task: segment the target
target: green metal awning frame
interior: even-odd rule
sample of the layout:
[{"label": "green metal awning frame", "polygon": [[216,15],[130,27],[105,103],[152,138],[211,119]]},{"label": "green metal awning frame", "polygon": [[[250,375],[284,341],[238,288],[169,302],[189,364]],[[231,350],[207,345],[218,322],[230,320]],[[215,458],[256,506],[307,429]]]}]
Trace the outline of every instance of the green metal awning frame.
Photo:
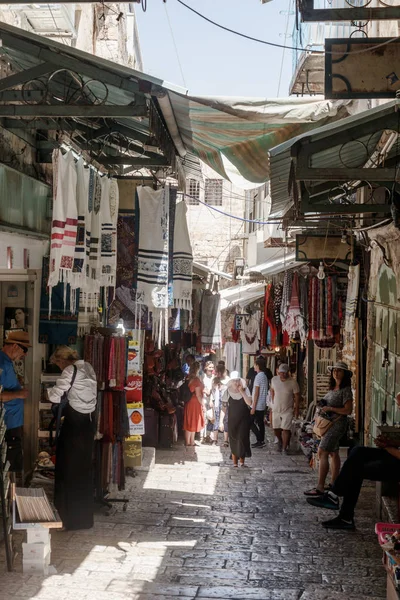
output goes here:
[{"label": "green metal awning frame", "polygon": [[0,80],[0,126],[28,142],[35,148],[38,164],[51,162],[52,150],[65,143],[83,154],[88,161],[117,175],[128,175],[139,169],[157,170],[164,169],[166,174],[178,176],[182,168],[182,161],[176,160],[180,153],[164,119],[160,105],[168,90],[185,91],[161,80],[118,64],[0,22],[0,60],[10,74]]},{"label": "green metal awning frame", "polygon": [[[400,151],[400,100],[395,100],[378,107],[341,120],[335,123],[316,129],[310,134],[304,134],[270,150],[271,188],[272,203],[271,216],[283,216],[291,207],[296,216],[313,213],[325,213],[347,215],[356,215],[366,213],[390,213],[389,193],[394,185],[400,185],[400,174],[398,166]],[[354,193],[360,187],[369,187],[371,193],[364,204],[354,202]],[[377,202],[372,191],[379,187],[384,188],[388,191],[385,202]]]}]

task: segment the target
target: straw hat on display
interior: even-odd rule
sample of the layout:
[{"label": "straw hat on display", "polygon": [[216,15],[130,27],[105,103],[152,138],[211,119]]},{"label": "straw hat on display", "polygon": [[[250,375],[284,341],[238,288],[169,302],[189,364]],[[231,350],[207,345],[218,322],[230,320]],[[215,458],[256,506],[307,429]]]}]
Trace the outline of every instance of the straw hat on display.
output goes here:
[{"label": "straw hat on display", "polygon": [[4,344],[16,344],[23,347],[28,348],[32,347],[29,340],[29,333],[22,331],[16,331],[10,330],[7,337],[4,341]]},{"label": "straw hat on display", "polygon": [[335,365],[329,366],[328,367],[329,374],[330,372],[331,374],[334,369],[339,369],[349,373],[350,377],[354,376],[353,375],[353,372],[349,369],[347,364],[345,362],[339,361],[334,364]]}]

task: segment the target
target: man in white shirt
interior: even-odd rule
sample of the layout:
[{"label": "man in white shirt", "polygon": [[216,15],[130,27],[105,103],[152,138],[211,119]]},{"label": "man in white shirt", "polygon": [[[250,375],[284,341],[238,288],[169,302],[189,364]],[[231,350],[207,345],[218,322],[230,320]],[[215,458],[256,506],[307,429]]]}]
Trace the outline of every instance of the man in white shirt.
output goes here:
[{"label": "man in white shirt", "polygon": [[272,424],[275,434],[279,441],[279,449],[283,454],[287,454],[290,441],[293,416],[298,417],[299,409],[300,390],[297,381],[291,378],[289,371],[289,366],[286,364],[281,364],[278,370],[278,375],[273,378],[271,384],[271,392],[273,403]]},{"label": "man in white shirt", "polygon": [[264,421],[269,385],[268,379],[266,373],[266,364],[264,358],[258,358],[255,363],[254,367],[256,374],[253,387],[252,396],[252,406],[251,410],[252,420],[251,429],[257,439],[256,443],[252,444],[252,448],[260,448],[265,446],[265,426]]}]

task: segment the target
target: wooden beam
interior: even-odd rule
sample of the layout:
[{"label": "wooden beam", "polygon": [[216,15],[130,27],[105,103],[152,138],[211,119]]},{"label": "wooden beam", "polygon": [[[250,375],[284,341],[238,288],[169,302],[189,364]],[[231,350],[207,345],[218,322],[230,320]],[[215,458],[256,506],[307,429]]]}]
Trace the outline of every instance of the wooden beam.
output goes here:
[{"label": "wooden beam", "polygon": [[302,181],[315,181],[345,182],[362,180],[363,181],[379,181],[392,182],[399,178],[399,174],[398,169],[394,168],[317,168],[297,167],[296,172],[296,179]]},{"label": "wooden beam", "polygon": [[36,79],[53,71],[57,69],[57,66],[49,62],[45,62],[29,69],[16,73],[0,80],[0,91],[7,90],[18,85],[21,85],[30,81]]},{"label": "wooden beam", "polygon": [[40,60],[52,62],[56,67],[52,66],[52,72],[56,69],[69,69],[86,76],[91,79],[95,79],[104,83],[135,94],[139,92],[139,83],[132,78],[124,78],[108,70],[98,67],[84,59],[80,60],[71,56],[67,56],[59,50],[52,50],[44,48],[6,33],[2,33],[1,36],[3,46],[15,49],[21,52],[25,52],[27,56],[34,57]]},{"label": "wooden beam", "polygon": [[147,107],[141,106],[121,106],[107,105],[103,106],[93,105],[72,105],[63,104],[59,105],[0,105],[0,117],[43,117],[66,118],[70,117],[89,118],[126,118],[138,116],[147,116]]}]

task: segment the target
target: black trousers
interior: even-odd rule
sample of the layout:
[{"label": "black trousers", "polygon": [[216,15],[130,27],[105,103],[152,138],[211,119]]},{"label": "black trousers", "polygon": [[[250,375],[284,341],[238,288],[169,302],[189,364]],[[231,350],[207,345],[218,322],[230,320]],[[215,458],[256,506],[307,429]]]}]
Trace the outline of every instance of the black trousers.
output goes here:
[{"label": "black trousers", "polygon": [[257,442],[265,442],[265,425],[264,421],[265,411],[263,410],[256,410],[254,415],[252,415],[251,426],[251,430],[254,434],[256,436]]},{"label": "black trousers", "polygon": [[87,529],[93,527],[94,499],[94,485],[93,462],[94,440],[94,414],[80,414],[69,405],[65,409],[64,418],[59,437],[57,441],[55,475],[55,491],[54,502],[65,528],[70,530]]},{"label": "black trousers", "polygon": [[396,482],[400,481],[400,461],[383,449],[364,447],[355,447],[351,451],[341,470],[339,475],[333,486],[332,491],[339,496],[343,496],[343,501],[340,512],[340,516],[344,519],[349,520],[354,517],[354,510],[358,500],[363,481],[365,479],[373,481],[392,481]]},{"label": "black trousers", "polygon": [[23,464],[23,426],[15,428],[8,429],[5,434],[5,440],[7,443],[7,456],[6,460],[10,462],[10,472],[16,472],[22,473],[24,469]]}]

